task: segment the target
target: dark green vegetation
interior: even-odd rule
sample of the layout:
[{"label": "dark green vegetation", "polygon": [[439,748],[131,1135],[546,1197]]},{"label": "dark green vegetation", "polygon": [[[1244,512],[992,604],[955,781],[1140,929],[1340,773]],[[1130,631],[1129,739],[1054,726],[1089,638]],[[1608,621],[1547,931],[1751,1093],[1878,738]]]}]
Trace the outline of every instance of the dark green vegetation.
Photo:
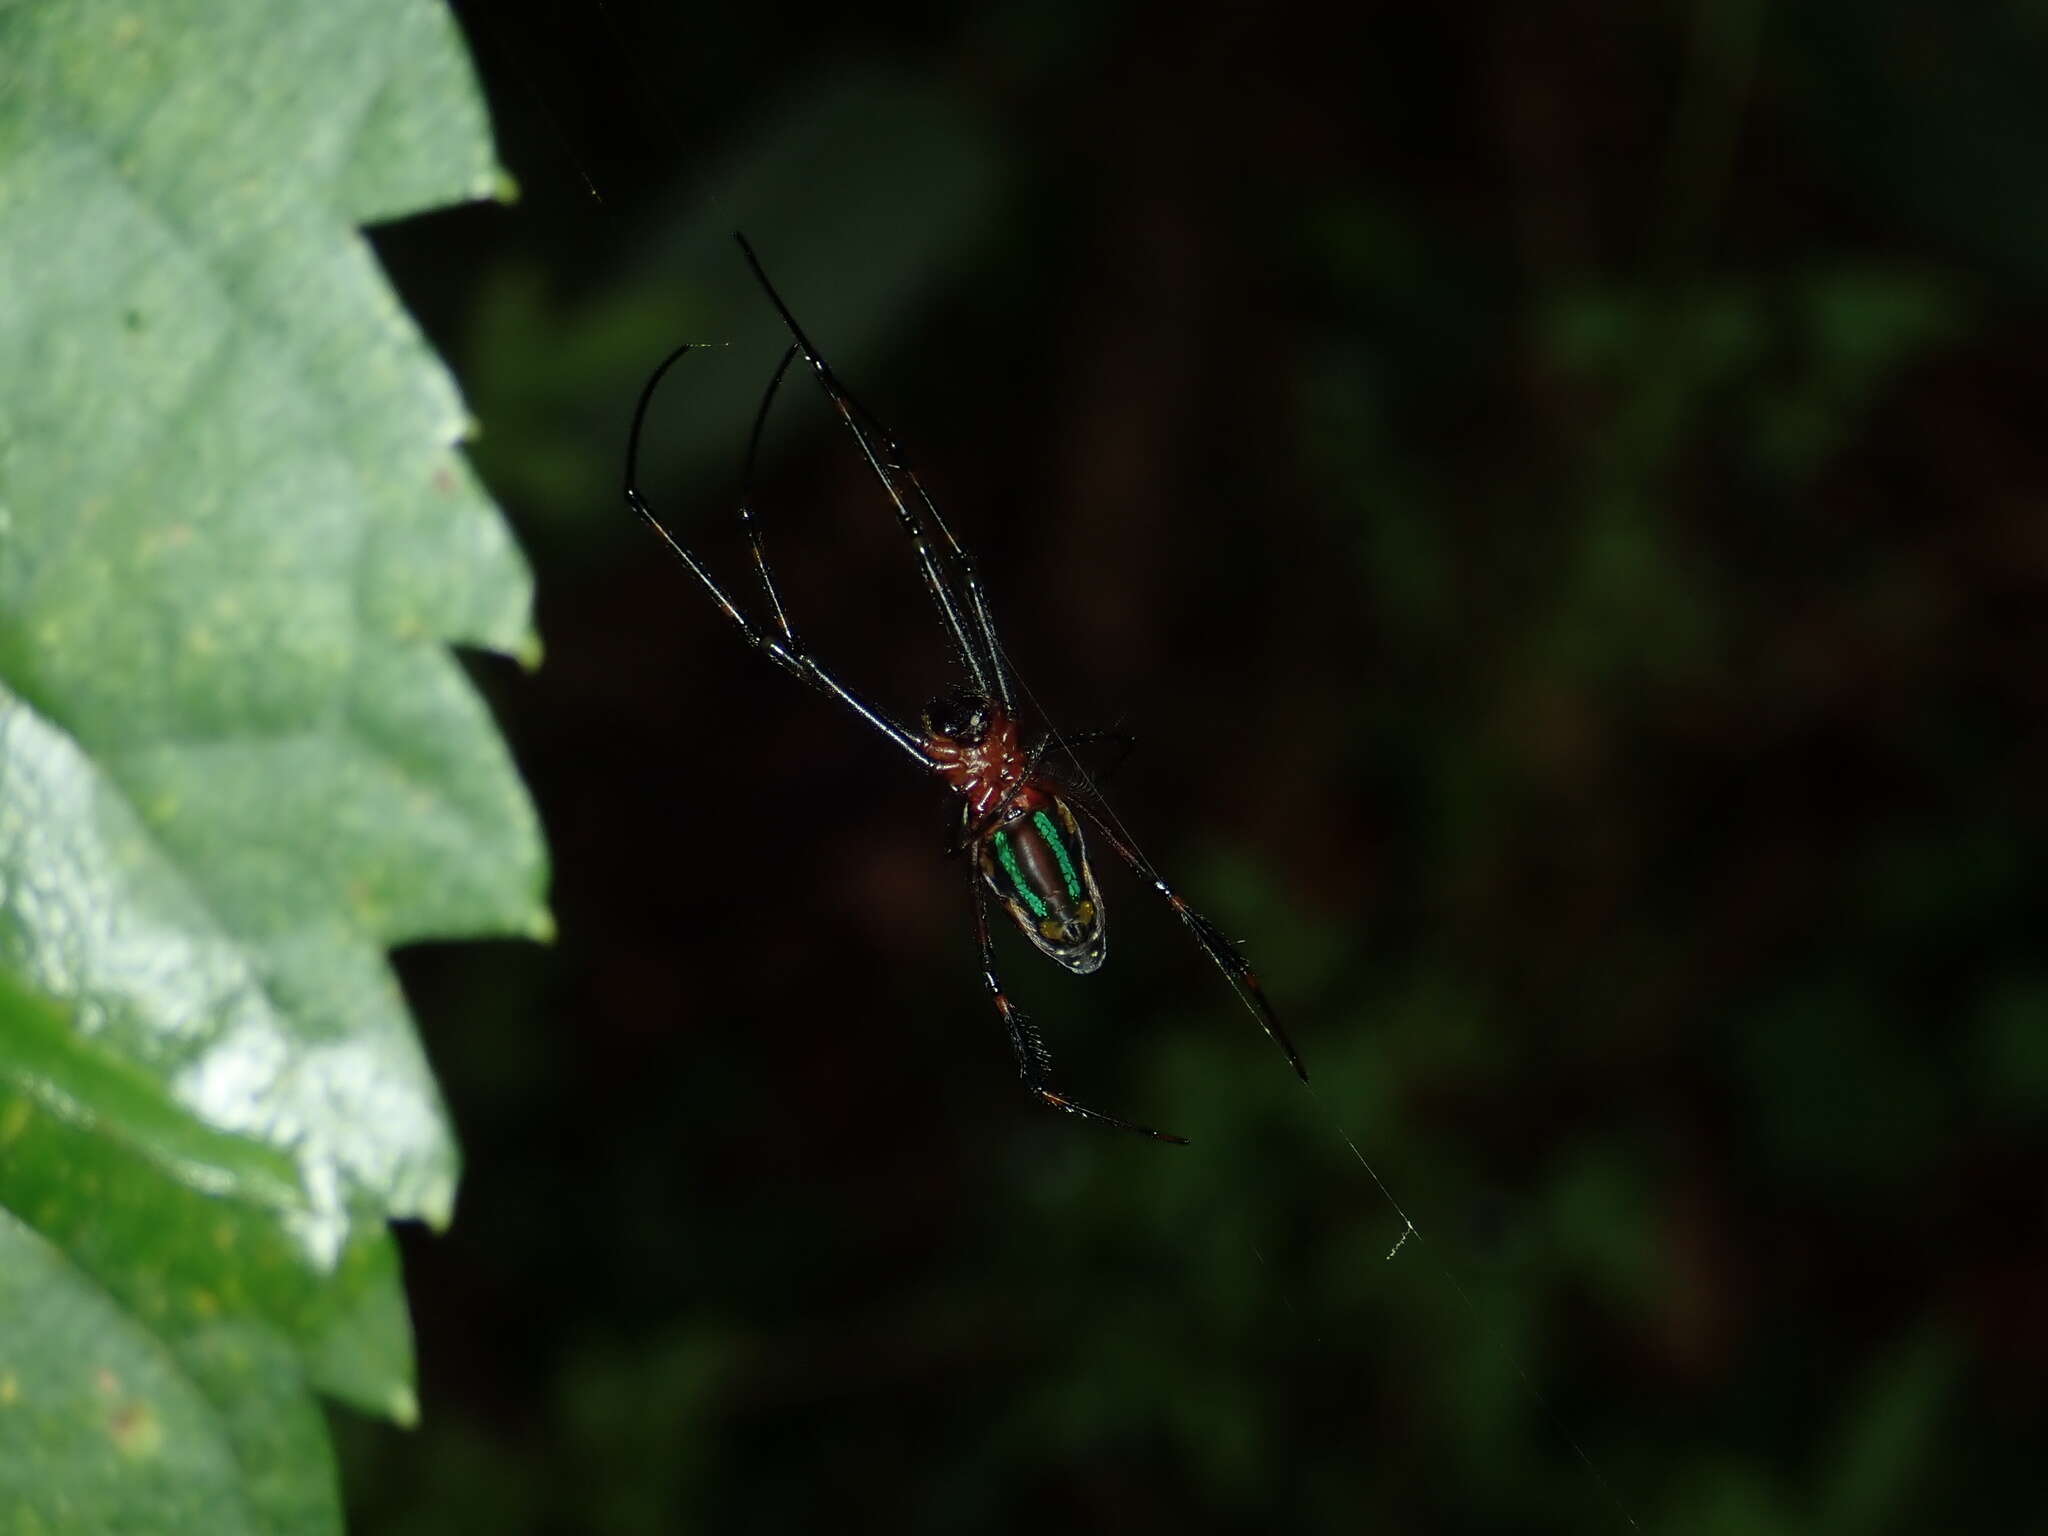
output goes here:
[{"label": "dark green vegetation", "polygon": [[[1750,1533],[1978,1528],[2037,1509],[2048,995],[2042,935],[2046,205],[2048,27],[1888,4],[1806,6],[1797,25],[1750,7],[1364,8],[1340,36],[1303,11],[1012,5],[963,24],[818,6],[774,20],[612,3],[604,18],[470,21],[524,203],[393,230],[385,251],[449,348],[487,430],[477,456],[538,560],[550,666],[500,699],[559,846],[560,949],[423,955],[408,969],[472,1156],[461,1224],[408,1250],[424,1348],[424,1428],[355,1439],[349,1483],[366,1530],[775,1530],[1622,1530],[1561,1423],[1647,1530]],[[1099,975],[1068,979],[1003,935],[1006,974],[1077,1096],[1189,1134],[1185,1151],[1093,1131],[1028,1102],[976,983],[962,870],[938,857],[939,797],[857,724],[745,653],[612,491],[635,388],[672,340],[732,341],[677,373],[649,437],[648,491],[739,585],[745,550],[727,515],[745,424],[778,338],[728,241],[741,225],[845,379],[908,440],[983,567],[1021,670],[1064,725],[1134,728],[1118,804],[1151,855],[1251,951],[1315,1078],[1318,1109],[1158,904],[1102,870],[1117,949]],[[792,609],[823,657],[905,715],[951,676],[891,517],[815,399],[796,392],[760,504]],[[1331,1124],[1355,1135],[1425,1233],[1386,1262],[1400,1227]]]},{"label": "dark green vegetation", "polygon": [[[762,23],[613,3],[616,20],[471,23],[524,204],[400,228],[384,247],[487,423],[478,457],[537,558],[550,666],[500,699],[558,844],[560,949],[420,955],[408,971],[471,1153],[461,1223],[408,1249],[424,1357],[422,1430],[354,1437],[348,1486],[365,1530],[1620,1530],[1561,1423],[1647,1530],[1751,1533],[1981,1528],[2037,1509],[2048,983],[2041,957],[2048,244],[2037,177],[2048,142],[2041,24],[1882,5],[1808,6],[1798,27],[1740,6],[1363,10],[1342,36],[1301,14],[1024,4],[944,26],[823,7]],[[983,565],[1018,665],[1063,724],[1135,728],[1118,804],[1159,864],[1250,948],[1314,1075],[1320,1110],[1157,904],[1104,871],[1118,948],[1097,976],[1068,979],[1004,935],[1006,970],[1076,1094],[1191,1135],[1184,1151],[1091,1130],[1028,1102],[976,983],[961,870],[938,857],[939,798],[856,724],[749,655],[615,499],[618,448],[641,375],[674,339],[732,340],[679,372],[650,437],[649,494],[741,582],[745,551],[726,514],[745,421],[778,342],[726,234],[744,225],[820,347],[911,444]],[[814,399],[794,394],[760,505],[792,608],[823,656],[905,715],[950,677],[892,519]],[[1352,1132],[1424,1230],[1388,1263],[1399,1227],[1331,1123]]]}]

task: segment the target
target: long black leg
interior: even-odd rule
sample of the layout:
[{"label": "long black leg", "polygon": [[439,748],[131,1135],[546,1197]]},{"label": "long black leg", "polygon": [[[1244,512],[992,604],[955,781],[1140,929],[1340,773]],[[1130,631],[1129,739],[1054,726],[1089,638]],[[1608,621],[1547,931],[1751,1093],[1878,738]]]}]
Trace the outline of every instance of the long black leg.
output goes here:
[{"label": "long black leg", "polygon": [[994,696],[1008,713],[1016,711],[1004,653],[994,626],[992,612],[973,554],[954,533],[910,461],[900,439],[826,370],[824,375],[828,389],[838,391],[880,442],[879,456],[891,475],[901,475],[944,541],[948,552],[958,568],[969,608],[975,620],[985,651]]},{"label": "long black leg", "polygon": [[1050,1087],[1050,1060],[1037,1029],[1005,993],[995,970],[994,942],[988,918],[986,896],[978,868],[970,867],[969,876],[984,980],[997,1012],[1005,1024],[1024,1086],[1043,1103],[1070,1114],[1174,1144],[1185,1144],[1187,1139],[1138,1125],[1080,1105]]},{"label": "long black leg", "polygon": [[738,515],[747,537],[753,561],[772,613],[786,645],[793,651],[801,650],[793,625],[782,602],[766,558],[760,527],[753,510],[756,465],[761,437],[773,403],[790,366],[800,354],[793,344],[783,354],[765,390],[750,431],[742,472],[742,488]]},{"label": "long black leg", "polygon": [[1146,859],[1127,843],[1097,809],[1077,797],[1072,803],[1086,815],[1117,854],[1170,904],[1197,942],[1223,972],[1235,990],[1283,1053],[1301,1080],[1307,1082],[1307,1074],[1296,1049],[1280,1025],[1256,975],[1237,948],[1211,921],[1190,907]]},{"label": "long black leg", "polygon": [[749,646],[762,651],[791,674],[842,702],[925,767],[936,766],[923,747],[920,738],[848,689],[799,645],[776,596],[753,519],[742,509],[756,563],[783,631],[781,640],[750,622],[727,595],[696,555],[676,538],[651,510],[637,484],[637,455],[645,417],[657,387],[668,370],[692,348],[686,343],[663,360],[646,382],[636,408],[629,437],[623,491],[627,504],[647,522],[704,586],[720,610],[734,623]]},{"label": "long black leg", "polygon": [[[969,670],[976,690],[1014,713],[1014,702],[987,600],[973,558],[953,533],[909,463],[898,439],[841,384],[770,281],[750,244],[737,231],[735,236],[751,268],[819,382],[897,510],[902,527],[911,540],[923,579],[943,624]],[[926,532],[927,525],[936,530],[959,569],[975,631],[971,634],[960,612],[961,604]]]}]

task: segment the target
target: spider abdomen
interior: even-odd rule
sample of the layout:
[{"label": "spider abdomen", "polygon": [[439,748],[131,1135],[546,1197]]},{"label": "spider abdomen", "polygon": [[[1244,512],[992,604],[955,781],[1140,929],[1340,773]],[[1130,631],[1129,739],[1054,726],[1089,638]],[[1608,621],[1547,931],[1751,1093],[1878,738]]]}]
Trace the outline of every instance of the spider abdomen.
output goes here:
[{"label": "spider abdomen", "polygon": [[982,874],[1008,914],[1037,949],[1072,972],[1083,975],[1097,970],[1105,958],[1106,942],[1102,905],[1079,825],[1066,803],[1055,795],[1034,795],[1031,807],[1017,806],[1000,824],[980,837],[978,854]]}]

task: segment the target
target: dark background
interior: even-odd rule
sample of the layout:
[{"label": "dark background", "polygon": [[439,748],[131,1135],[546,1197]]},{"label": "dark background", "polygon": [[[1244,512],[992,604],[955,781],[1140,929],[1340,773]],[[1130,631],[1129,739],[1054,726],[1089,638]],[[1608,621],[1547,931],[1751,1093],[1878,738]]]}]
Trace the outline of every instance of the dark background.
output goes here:
[{"label": "dark background", "polygon": [[[415,950],[401,962],[470,1160],[454,1231],[407,1237],[426,1422],[414,1434],[343,1424],[347,1492],[358,1531],[1626,1531],[1803,1533],[2035,1528],[2042,1515],[2048,968],[2041,959],[2048,443],[2048,10],[1889,3],[1357,7],[1338,31],[1316,9],[1032,0],[988,9],[606,4],[463,7],[520,200],[379,231],[399,288],[453,363],[482,427],[474,452],[535,560],[545,666],[479,665],[551,831],[559,944]],[[739,226],[841,375],[905,436],[986,571],[1011,653],[1063,728],[1127,721],[1140,743],[1111,792],[1159,865],[1249,947],[1315,1075],[1307,1094],[1157,900],[1106,868],[1112,963],[1076,980],[1003,937],[1003,964],[1077,1098],[1193,1137],[1177,1150],[1050,1115],[1023,1095],[977,977],[961,867],[942,858],[946,798],[861,724],[751,655],[617,499],[624,435],[639,382],[673,341],[728,342],[680,368],[650,428],[648,492],[740,592],[749,588],[731,507],[746,421],[781,339],[728,237]],[[768,441],[760,503],[792,608],[827,661],[904,717],[952,676],[892,516],[812,391],[794,389]],[[1402,1221],[1344,1144],[1347,1131],[1422,1231],[1389,1260]]]}]

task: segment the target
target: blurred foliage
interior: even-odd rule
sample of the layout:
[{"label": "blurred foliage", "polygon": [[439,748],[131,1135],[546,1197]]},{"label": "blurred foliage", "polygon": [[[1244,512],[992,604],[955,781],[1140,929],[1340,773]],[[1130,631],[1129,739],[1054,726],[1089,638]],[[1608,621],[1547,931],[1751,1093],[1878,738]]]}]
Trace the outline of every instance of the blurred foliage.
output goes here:
[{"label": "blurred foliage", "polygon": [[[523,203],[391,229],[379,245],[479,405],[482,463],[537,555],[550,667],[497,698],[557,839],[563,945],[550,955],[415,953],[405,968],[474,1157],[457,1230],[414,1247],[427,1417],[418,1435],[347,1434],[348,1494],[363,1531],[1627,1530],[1763,1533],[1970,1530],[2032,1518],[2038,1445],[2048,993],[2040,960],[2047,472],[2037,173],[2048,122],[2039,8],[1702,4],[1453,10],[1001,5],[971,13],[807,7],[722,13],[611,1],[464,9]],[[639,382],[674,340],[730,341],[675,377],[650,439],[649,494],[741,589],[746,556],[730,511],[746,423],[781,341],[725,237],[742,225],[838,371],[909,441],[986,571],[1011,650],[1060,723],[1130,722],[1140,746],[1111,791],[1159,865],[1250,947],[1315,1076],[1304,1094],[1157,904],[1110,875],[1112,963],[1077,982],[1006,946],[1003,964],[1077,1096],[1192,1136],[1183,1152],[1090,1133],[1025,1102],[978,986],[959,872],[938,857],[940,808],[873,737],[748,654],[617,503],[620,449]],[[791,610],[847,678],[907,716],[950,672],[891,521],[816,402],[786,390],[758,501]]]},{"label": "blurred foliage", "polygon": [[384,953],[394,942],[546,928],[539,832],[511,762],[447,641],[532,653],[528,577],[519,553],[454,448],[464,420],[451,382],[399,311],[357,226],[496,188],[482,104],[447,12],[409,0],[361,0],[327,8],[92,3],[0,7],[0,468],[0,1527],[19,1532],[326,1532],[341,1528],[340,1489],[316,1390],[400,1422],[416,1414],[412,1343],[389,1218],[449,1220],[458,1154]]}]

